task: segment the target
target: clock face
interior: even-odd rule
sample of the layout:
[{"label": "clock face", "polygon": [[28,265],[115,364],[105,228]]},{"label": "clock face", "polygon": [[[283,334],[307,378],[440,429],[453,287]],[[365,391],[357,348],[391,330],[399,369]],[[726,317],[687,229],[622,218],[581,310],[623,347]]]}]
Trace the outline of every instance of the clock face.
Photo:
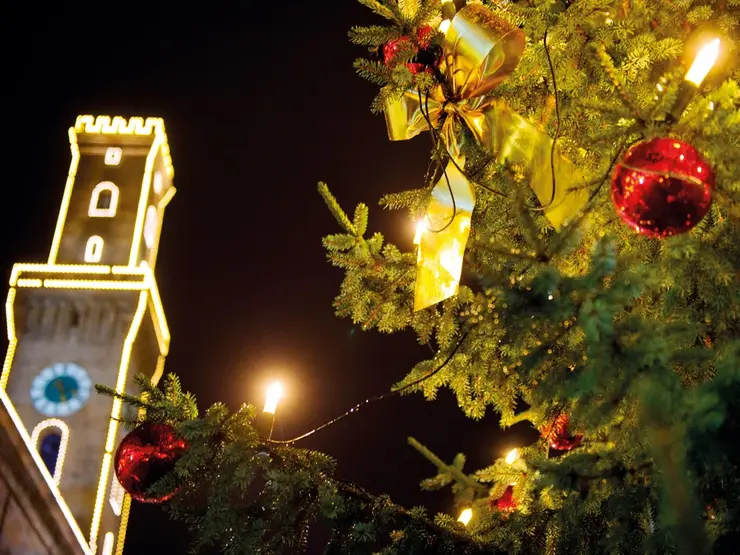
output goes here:
[{"label": "clock face", "polygon": [[30,394],[34,407],[41,413],[47,416],[65,417],[75,413],[83,407],[90,397],[92,387],[92,383],[86,371],[75,363],[56,363],[42,371],[32,382]]}]

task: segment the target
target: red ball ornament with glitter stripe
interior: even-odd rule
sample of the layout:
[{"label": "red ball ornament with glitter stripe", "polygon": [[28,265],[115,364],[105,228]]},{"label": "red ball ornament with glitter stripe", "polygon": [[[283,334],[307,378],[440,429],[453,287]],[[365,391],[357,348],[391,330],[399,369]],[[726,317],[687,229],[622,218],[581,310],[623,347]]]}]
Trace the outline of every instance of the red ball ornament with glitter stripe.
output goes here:
[{"label": "red ball ornament with glitter stripe", "polygon": [[561,413],[555,420],[551,427],[543,429],[541,433],[548,443],[551,449],[558,451],[569,451],[579,446],[584,438],[582,434],[571,435],[569,428],[570,419],[567,414]]},{"label": "red ball ornament with glitter stripe", "polygon": [[176,433],[175,429],[165,424],[144,423],[140,425],[123,438],[114,458],[114,467],[117,478],[124,489],[134,500],[145,503],[165,503],[177,493],[176,489],[164,495],[152,496],[148,491],[155,483],[174,470],[175,464],[188,447],[186,441]]},{"label": "red ball ornament with glitter stripe", "polygon": [[497,510],[502,513],[507,514],[512,513],[518,506],[518,502],[513,498],[514,486],[509,484],[501,497],[490,502],[491,508]]},{"label": "red ball ornament with glitter stripe", "polygon": [[425,26],[418,29],[416,33],[417,37],[416,45],[412,43],[412,39],[405,35],[390,41],[383,45],[382,50],[382,58],[383,62],[387,67],[392,68],[397,65],[396,59],[402,50],[411,49],[416,55],[413,61],[404,65],[415,75],[423,71],[427,71],[437,67],[439,60],[439,54],[436,49],[432,48],[431,43],[435,33],[434,29],[430,26]]},{"label": "red ball ornament with glitter stripe", "polygon": [[621,219],[639,233],[652,237],[663,238],[686,232],[696,226],[707,213],[711,204],[711,194],[715,180],[714,171],[692,145],[672,138],[656,138],[633,145],[617,165],[612,178],[612,200]]}]

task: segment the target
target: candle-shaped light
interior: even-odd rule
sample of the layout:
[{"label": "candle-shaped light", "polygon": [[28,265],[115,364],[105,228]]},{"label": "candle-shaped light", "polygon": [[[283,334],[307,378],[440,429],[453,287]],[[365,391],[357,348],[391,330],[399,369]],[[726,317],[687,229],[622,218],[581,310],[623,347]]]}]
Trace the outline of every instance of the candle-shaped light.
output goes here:
[{"label": "candle-shaped light", "polygon": [[514,463],[519,457],[519,450],[516,448],[512,448],[507,454],[505,458],[505,462],[510,465]]},{"label": "candle-shaped light", "polygon": [[284,392],[283,388],[280,382],[273,382],[269,387],[267,391],[266,402],[264,408],[264,412],[274,415],[276,411],[278,404],[280,400],[283,396]]},{"label": "candle-shaped light", "polygon": [[442,20],[439,26],[439,31],[444,34],[446,33],[449,28],[451,23],[451,19],[455,16],[456,12],[456,8],[453,0],[442,0],[441,4],[442,16]]},{"label": "candle-shaped light", "polygon": [[700,50],[685,77],[686,81],[690,82],[696,86],[700,86],[716,62],[719,55],[720,42],[720,38],[715,38],[704,46]]},{"label": "candle-shaped light", "polygon": [[669,115],[669,121],[678,121],[691,100],[696,93],[708,74],[716,63],[719,56],[720,48],[720,38],[714,38],[705,44],[699,51],[680,85],[675,103]]},{"label": "candle-shaped light", "polygon": [[424,219],[417,221],[415,236],[412,244],[419,245],[421,242],[421,238],[424,232],[428,231],[428,227],[425,220]]},{"label": "candle-shaped light", "polygon": [[461,513],[458,519],[458,522],[461,522],[466,527],[471,520],[473,515],[473,512],[471,508],[465,508]]}]

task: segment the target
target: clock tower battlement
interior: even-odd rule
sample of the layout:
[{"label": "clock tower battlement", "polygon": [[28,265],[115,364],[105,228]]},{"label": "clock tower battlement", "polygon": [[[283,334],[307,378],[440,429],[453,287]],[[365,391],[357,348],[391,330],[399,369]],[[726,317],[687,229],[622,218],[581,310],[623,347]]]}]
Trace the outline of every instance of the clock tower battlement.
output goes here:
[{"label": "clock tower battlement", "polygon": [[95,263],[114,265],[137,266],[144,260],[153,268],[155,264],[163,211],[176,189],[171,185],[174,173],[163,120],[159,118],[136,118],[79,116],[74,126],[68,130],[72,158],[61,206],[48,260],[49,264],[72,264]]},{"label": "clock tower battlement", "polygon": [[118,401],[95,393],[94,383],[111,385],[121,392],[136,393],[132,377],[143,372],[156,384],[163,372],[170,336],[154,273],[164,209],[174,194],[173,169],[163,121],[158,118],[136,118],[79,116],[68,132],[72,158],[47,263],[17,263],[12,269],[6,306],[8,349],[0,377],[0,400],[8,406],[26,442],[87,555],[120,555],[123,551],[130,501],[114,477],[113,456],[123,433],[119,421],[137,416]]}]

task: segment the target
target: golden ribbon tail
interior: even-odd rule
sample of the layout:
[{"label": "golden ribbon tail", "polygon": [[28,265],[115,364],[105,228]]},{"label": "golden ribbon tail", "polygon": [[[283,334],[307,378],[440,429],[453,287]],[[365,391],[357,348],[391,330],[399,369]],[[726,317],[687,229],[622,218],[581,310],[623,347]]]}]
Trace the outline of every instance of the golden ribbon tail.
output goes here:
[{"label": "golden ribbon tail", "polygon": [[499,99],[487,99],[485,106],[479,111],[463,112],[463,118],[484,147],[489,149],[497,162],[508,167],[516,166],[520,170],[542,206],[546,206],[544,213],[554,228],[559,231],[588,201],[589,191],[582,186],[583,175],[571,162],[563,157],[557,144],[553,147],[553,139],[526,119],[509,108],[505,102]]},{"label": "golden ribbon tail", "polygon": [[[575,167],[561,156],[557,147],[553,151],[551,138],[507,106],[503,101],[485,96],[514,71],[525,45],[523,32],[478,4],[464,6],[454,17],[442,43],[443,59],[440,68],[446,79],[447,100],[440,85],[423,97],[416,91],[409,91],[399,99],[387,103],[385,113],[390,140],[407,140],[430,128],[428,121],[436,128],[452,158],[462,168],[464,162],[460,152],[460,138],[463,127],[467,127],[500,164],[520,167],[554,227],[558,229],[584,205],[588,196],[585,190],[568,190],[568,185],[579,180]],[[451,161],[446,168],[447,179],[443,176],[435,186],[427,213],[428,230],[418,237],[418,257],[414,307],[415,312],[455,295],[458,291],[464,252],[467,243],[475,197],[472,185]],[[557,186],[553,197],[553,166]]]},{"label": "golden ribbon tail", "polygon": [[433,189],[422,232],[417,235],[416,241],[418,245],[417,274],[415,285],[414,310],[418,311],[457,294],[462,270],[464,253],[468,238],[472,214],[475,203],[474,190],[467,178],[459,171],[453,162],[449,162],[445,174]]}]

